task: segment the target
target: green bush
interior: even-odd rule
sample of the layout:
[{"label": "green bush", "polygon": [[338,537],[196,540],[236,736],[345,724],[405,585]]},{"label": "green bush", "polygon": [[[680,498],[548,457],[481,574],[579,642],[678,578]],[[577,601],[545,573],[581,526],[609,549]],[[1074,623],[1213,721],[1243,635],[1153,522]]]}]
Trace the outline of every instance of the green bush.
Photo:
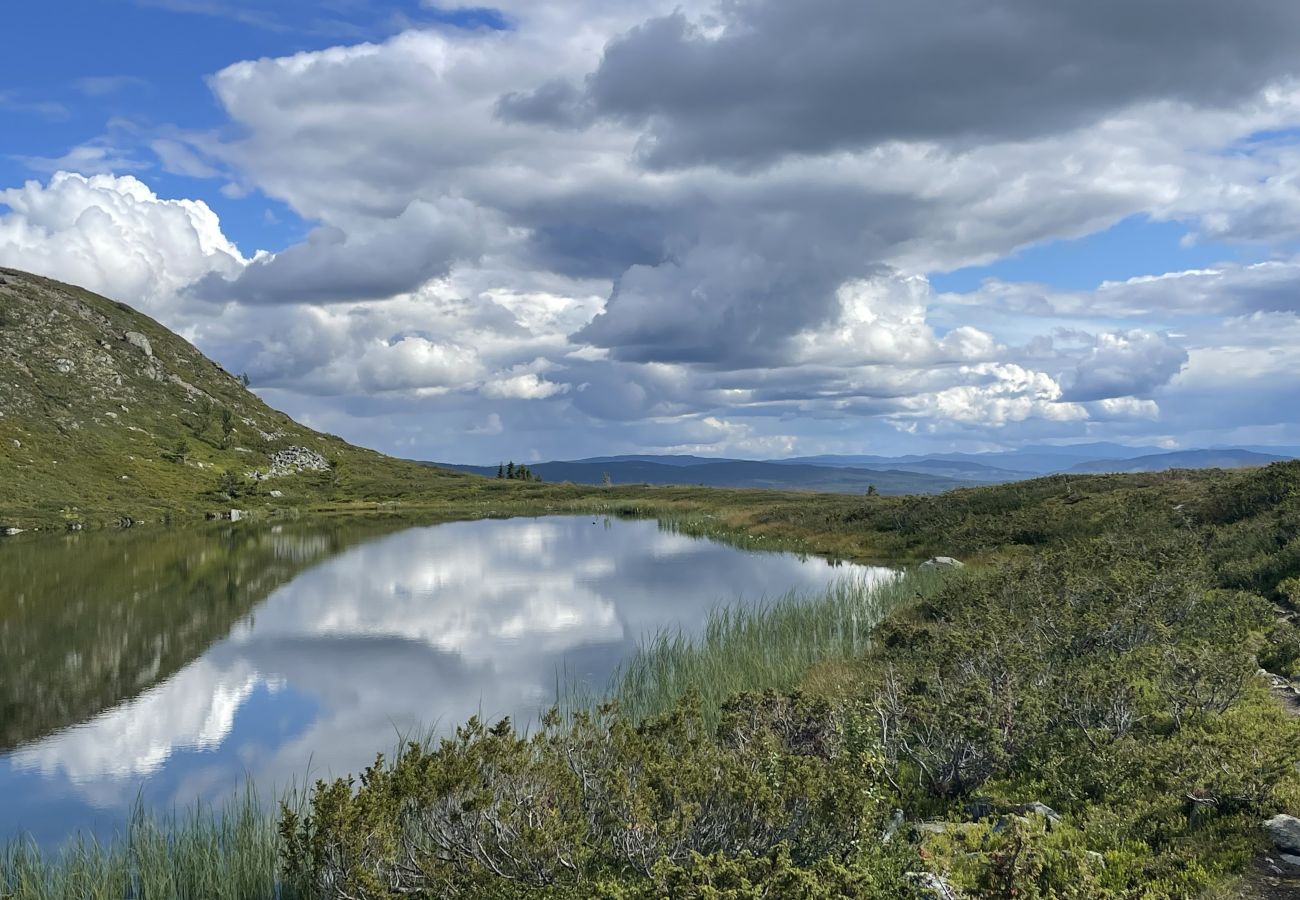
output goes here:
[{"label": "green bush", "polygon": [[725,707],[719,729],[707,730],[696,697],[687,697],[666,715],[635,726],[611,707],[564,722],[553,713],[540,733],[525,739],[507,721],[490,728],[475,720],[432,749],[412,743],[391,763],[379,758],[356,785],[350,779],[318,784],[303,815],[286,806],[280,819],[289,881],[320,897],[387,897],[419,892],[441,897],[515,896],[512,892],[549,892],[554,896],[589,896],[616,883],[649,896],[697,876],[703,892],[712,878],[739,891],[743,882],[798,885],[812,898],[818,885],[892,883],[900,877],[905,848],[882,854],[877,843],[885,819],[884,791],[861,774],[870,768],[872,748],[837,709],[805,697],[770,694],[741,696]]}]

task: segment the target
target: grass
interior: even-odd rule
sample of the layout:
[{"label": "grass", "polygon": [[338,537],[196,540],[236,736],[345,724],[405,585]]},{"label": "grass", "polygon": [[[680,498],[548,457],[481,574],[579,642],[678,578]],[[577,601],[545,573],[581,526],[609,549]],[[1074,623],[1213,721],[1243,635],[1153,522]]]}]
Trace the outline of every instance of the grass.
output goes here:
[{"label": "grass", "polygon": [[823,593],[810,596],[793,592],[763,606],[722,606],[711,611],[701,634],[692,636],[679,629],[661,631],[649,639],[617,670],[605,694],[594,694],[587,685],[573,683],[561,684],[560,705],[568,710],[589,709],[612,699],[630,719],[638,722],[670,710],[683,695],[692,691],[699,696],[706,720],[713,725],[725,700],[739,693],[790,690],[799,686],[814,668],[852,658],[870,650],[873,627],[898,608],[932,592],[942,576],[930,570],[915,569],[878,581],[851,577],[838,580]]},{"label": "grass", "polygon": [[266,814],[252,789],[221,812],[197,810],[186,816],[154,817],[141,808],[136,811],[124,836],[106,844],[82,837],[56,853],[45,853],[29,841],[17,840],[0,850],[0,898],[7,900],[262,900],[291,900],[280,884],[278,862],[280,842],[274,819]]}]

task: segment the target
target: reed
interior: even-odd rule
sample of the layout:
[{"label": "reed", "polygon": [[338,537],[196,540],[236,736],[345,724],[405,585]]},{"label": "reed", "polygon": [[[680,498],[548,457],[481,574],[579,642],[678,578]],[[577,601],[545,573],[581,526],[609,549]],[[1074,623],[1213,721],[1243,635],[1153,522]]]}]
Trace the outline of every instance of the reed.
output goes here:
[{"label": "reed", "polygon": [[898,607],[931,593],[941,576],[930,570],[916,569],[878,580],[855,577],[841,578],[820,594],[806,595],[793,592],[764,604],[723,606],[712,611],[702,632],[693,636],[678,629],[664,630],[644,640],[633,656],[616,671],[606,692],[595,693],[589,685],[562,682],[560,706],[568,712],[614,700],[622,713],[637,722],[665,711],[690,690],[699,696],[707,719],[714,723],[725,699],[738,693],[795,689],[818,664],[852,658],[870,650],[872,629]]},{"label": "reed", "polygon": [[19,839],[0,849],[0,897],[4,900],[296,900],[278,879],[280,843],[274,818],[266,813],[251,788],[219,812],[201,807],[183,815],[154,816],[138,806],[125,832],[107,843],[81,836],[57,852],[45,852],[29,840]]}]

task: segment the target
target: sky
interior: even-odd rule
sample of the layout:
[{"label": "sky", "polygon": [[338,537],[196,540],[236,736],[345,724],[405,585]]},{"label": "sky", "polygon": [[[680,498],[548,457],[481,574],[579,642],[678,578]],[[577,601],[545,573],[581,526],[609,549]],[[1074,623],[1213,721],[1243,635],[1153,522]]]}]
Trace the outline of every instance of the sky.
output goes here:
[{"label": "sky", "polygon": [[399,456],[473,464],[640,452],[767,458],[803,454],[974,451],[1102,439],[1162,448],[1300,443],[1300,8],[1273,0],[909,0],[511,0],[475,8],[402,0],[49,0],[9,9],[0,72],[0,263],[83,285],[146,311],[234,372],[247,372],[259,396],[308,425]]}]

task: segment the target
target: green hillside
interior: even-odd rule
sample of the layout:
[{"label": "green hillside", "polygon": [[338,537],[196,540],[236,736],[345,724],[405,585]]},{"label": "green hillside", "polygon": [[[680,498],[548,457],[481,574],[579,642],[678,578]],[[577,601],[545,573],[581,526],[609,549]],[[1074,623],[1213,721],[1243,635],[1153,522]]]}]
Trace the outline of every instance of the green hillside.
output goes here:
[{"label": "green hillside", "polygon": [[[396,460],[307,428],[263,403],[235,374],[227,372],[173,332],[132,308],[76,287],[9,269],[0,269],[0,504],[0,528],[31,528],[64,520],[94,525],[129,519],[139,523],[245,505],[292,507],[342,497],[385,498],[468,478],[463,475]],[[273,476],[261,481],[250,472]]]}]

